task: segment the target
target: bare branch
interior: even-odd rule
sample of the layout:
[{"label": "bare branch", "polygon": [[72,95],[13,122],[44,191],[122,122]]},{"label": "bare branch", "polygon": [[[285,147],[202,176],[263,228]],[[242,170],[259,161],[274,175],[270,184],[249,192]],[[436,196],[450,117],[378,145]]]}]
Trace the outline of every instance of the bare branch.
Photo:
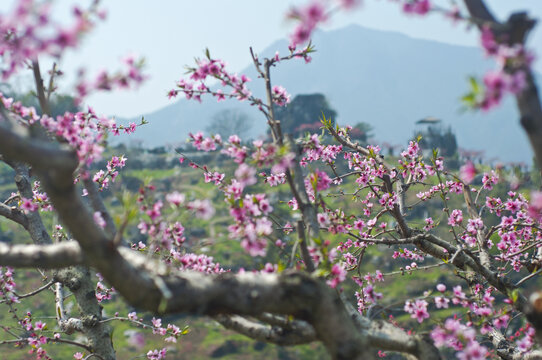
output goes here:
[{"label": "bare branch", "polygon": [[100,196],[96,183],[89,177],[83,180],[83,183],[87,191],[89,200],[94,211],[99,211],[106,223],[105,230],[109,236],[115,236],[117,230],[114,224],[114,222],[101,197]]},{"label": "bare branch", "polygon": [[42,113],[46,114],[50,116],[51,114],[49,103],[46,95],[40,68],[39,63],[36,59],[32,63],[32,69],[36,87],[37,91],[37,95],[40,106]]},{"label": "bare branch", "polygon": [[305,235],[303,221],[302,222],[301,220],[297,222],[297,231],[299,238],[300,248],[303,260],[305,264],[306,268],[308,272],[313,272],[315,269],[314,265],[309,252],[308,250],[307,243]]},{"label": "bare branch", "polygon": [[48,283],[35,290],[25,294],[20,295],[16,293],[14,293],[18,299],[26,298],[29,297],[33,296],[49,288],[54,284],[54,281],[49,281]]}]

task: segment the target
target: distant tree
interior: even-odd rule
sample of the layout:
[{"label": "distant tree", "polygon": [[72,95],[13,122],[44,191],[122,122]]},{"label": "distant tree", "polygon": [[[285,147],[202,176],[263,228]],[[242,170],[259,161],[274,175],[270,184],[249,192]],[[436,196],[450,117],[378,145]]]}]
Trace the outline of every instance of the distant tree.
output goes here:
[{"label": "distant tree", "polygon": [[419,132],[419,135],[421,135],[421,139],[419,142],[420,148],[427,150],[431,150],[437,148],[440,150],[440,155],[448,157],[453,156],[457,151],[458,148],[455,134],[452,131],[450,127],[444,129],[439,125],[430,125],[423,131]]},{"label": "distant tree", "polygon": [[373,126],[369,124],[364,122],[360,122],[355,125],[352,129],[349,134],[351,138],[355,140],[364,144],[367,143],[368,139],[372,136]]},{"label": "distant tree", "polygon": [[302,135],[306,132],[316,132],[322,125],[319,120],[324,116],[331,119],[334,125],[337,114],[335,110],[331,108],[327,100],[323,94],[314,94],[298,95],[285,107],[281,107],[275,106],[275,117],[280,120],[283,132],[294,136],[298,136]]},{"label": "distant tree", "polygon": [[226,139],[231,135],[236,134],[242,138],[246,138],[249,134],[252,124],[250,117],[244,112],[238,109],[226,109],[214,114],[211,122],[209,126],[207,126],[206,131],[213,134],[219,134]]}]

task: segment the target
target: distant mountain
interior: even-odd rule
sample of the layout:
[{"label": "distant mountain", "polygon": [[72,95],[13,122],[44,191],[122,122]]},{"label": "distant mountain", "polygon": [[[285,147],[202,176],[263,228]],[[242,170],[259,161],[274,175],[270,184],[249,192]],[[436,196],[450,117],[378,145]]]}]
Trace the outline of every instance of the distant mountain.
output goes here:
[{"label": "distant mountain", "polygon": [[[503,161],[523,161],[531,165],[532,153],[526,137],[519,124],[519,118],[513,99],[509,99],[499,108],[488,113],[462,112],[459,99],[467,90],[467,76],[472,75],[480,76],[492,65],[477,48],[460,46],[412,38],[399,33],[373,30],[353,25],[338,30],[316,33],[312,41],[317,50],[310,65],[301,60],[279,64],[272,73],[272,83],[284,86],[292,96],[319,92],[324,94],[338,114],[338,124],[355,124],[362,121],[373,125],[376,140],[380,143],[404,144],[415,133],[417,120],[429,116],[441,118],[444,126],[451,126],[457,136],[459,147],[471,150],[484,150],[487,158],[497,157]],[[266,131],[265,120],[256,109],[234,100],[217,103],[213,98],[205,98],[202,104],[184,99],[150,114],[143,115],[151,123],[139,129],[133,137],[143,140],[143,145],[149,147],[184,142],[188,133],[206,129],[214,113],[227,108],[240,108],[253,118],[252,136],[257,137]],[[251,89],[255,95],[263,96],[263,83],[251,66],[241,72],[252,78]],[[274,43],[260,54],[260,58],[273,56],[277,50],[287,53],[287,40],[281,40]]]}]

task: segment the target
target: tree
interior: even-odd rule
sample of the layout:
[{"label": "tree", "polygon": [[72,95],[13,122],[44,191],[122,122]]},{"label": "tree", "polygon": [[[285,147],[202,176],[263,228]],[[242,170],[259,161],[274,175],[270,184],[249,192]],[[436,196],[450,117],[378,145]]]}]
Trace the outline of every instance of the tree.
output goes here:
[{"label": "tree", "polygon": [[421,119],[417,124],[428,124],[427,128],[417,134],[421,136],[420,145],[423,149],[430,151],[434,149],[438,148],[443,156],[450,157],[454,155],[457,151],[457,143],[455,135],[449,126],[446,130],[442,128],[439,121],[435,123],[428,123]]},{"label": "tree", "polygon": [[355,140],[361,143],[362,144],[367,144],[368,139],[372,136],[373,127],[369,123],[361,122],[353,126],[352,130],[350,132],[350,137]]},{"label": "tree", "polygon": [[214,134],[219,134],[226,139],[230,136],[235,134],[244,139],[250,132],[253,123],[246,113],[238,109],[226,109],[214,114],[210,125],[206,128],[207,132]]},{"label": "tree", "polygon": [[[300,21],[289,54],[268,59],[252,59],[265,85],[267,101],[252,96],[247,87],[248,78],[235,76],[207,52],[169,95],[236,97],[258,107],[269,123],[273,142],[255,141],[250,149],[235,137],[224,143],[221,138],[192,134],[191,141],[199,151],[213,151],[220,147],[238,166],[227,174],[209,170],[205,164],[189,163],[223,194],[231,219],[230,233],[252,257],[261,256],[275,246],[279,251],[276,267],[269,263],[262,271],[227,272],[205,255],[189,254],[184,247],[184,228],[172,214],[187,211],[204,220],[212,218],[215,211],[209,200],[174,192],[162,197],[151,185],[142,187],[132,203],[127,195],[119,221],[115,222],[99,191],[107,189],[127,160],[114,155],[105,168],[91,175],[90,167],[103,154],[105,133],[133,132],[136,125],[122,128],[90,111],[52,117],[46,94],[54,88],[54,74],[45,88],[37,56],[55,55],[76,43],[77,38],[89,28],[97,9],[75,13],[79,26],[67,29],[51,24],[45,7],[13,13],[14,23],[0,23],[6,77],[30,62],[43,115],[1,96],[0,159],[13,170],[18,192],[0,204],[0,215],[22,226],[35,244],[0,244],[0,265],[56,271],[47,274],[47,283],[28,297],[51,287],[55,294],[55,311],[60,336],[49,336],[45,325],[28,314],[20,316],[14,305],[21,297],[14,289],[13,271],[4,268],[0,277],[4,304],[17,319],[17,327],[5,330],[12,338],[4,344],[28,345],[41,358],[46,357],[45,343],[65,343],[81,347],[86,354],[76,353],[75,358],[115,359],[109,323],[119,319],[143,325],[135,314],[105,318],[99,302],[110,293],[101,281],[96,292],[90,269],[94,269],[134,308],[159,314],[185,313],[212,316],[224,326],[255,339],[287,346],[320,340],[334,359],[372,359],[379,350],[397,352],[423,359],[439,359],[452,353],[463,359],[498,357],[505,359],[541,358],[533,342],[541,340],[541,295],[537,291],[527,300],[524,286],[541,272],[539,247],[542,236],[542,194],[534,191],[529,202],[522,193],[501,191],[497,173],[487,172],[479,184],[471,184],[478,169],[470,163],[456,176],[447,172],[438,153],[424,159],[416,142],[411,142],[394,165],[385,162],[376,146],[363,147],[351,140],[348,128],[338,128],[326,115],[322,126],[338,143],[325,145],[317,135],[294,143],[287,136],[275,111],[289,102],[286,90],[271,83],[271,69],[280,62],[309,57],[313,47],[299,48],[319,21],[326,18],[321,2],[291,12]],[[455,14],[481,27],[485,49],[507,57],[501,72],[485,78],[485,92],[474,94],[473,105],[485,108],[494,107],[506,93],[514,94],[539,165],[542,161],[542,110],[524,51],[514,51],[534,24],[525,14],[517,14],[501,25],[492,17],[481,0],[464,0],[471,17]],[[386,298],[384,280],[436,267],[446,268],[437,285],[415,287],[402,298]],[[96,81],[77,84],[78,99],[92,91],[126,87],[143,81],[139,62],[130,58],[127,73],[100,74]],[[281,186],[290,193],[288,219],[274,217],[273,207],[280,207],[265,193],[255,193],[258,174],[268,187]],[[409,211],[426,203],[439,204],[437,212],[419,222],[408,217]],[[147,326],[170,339],[182,336],[182,330],[155,319]],[[361,271],[370,256],[376,261],[381,252],[394,271],[371,269],[364,277]],[[69,318],[64,310],[65,287],[73,293],[82,314]],[[148,243],[131,244],[126,228],[133,218]],[[417,0],[403,3],[406,12],[424,14],[431,8],[428,0]],[[45,211],[53,211],[61,222],[51,233],[44,224]],[[214,91],[204,81],[217,78],[230,93]],[[66,334],[81,332],[89,340],[86,344],[66,339]],[[349,164],[349,172],[337,174],[336,165],[342,158]],[[332,200],[338,196],[356,206],[347,209]],[[377,319],[388,310],[405,316],[388,319]],[[23,31],[34,23],[51,31]],[[164,358],[164,351],[149,351],[147,358]],[[342,6],[351,7],[355,2],[341,1]],[[517,330],[511,337],[505,328]]]},{"label": "tree", "polygon": [[323,117],[330,119],[334,122],[337,115],[336,111],[331,108],[323,94],[308,94],[304,95],[298,95],[284,107],[279,106],[275,106],[275,115],[281,122],[281,126],[283,131],[295,137],[300,136],[308,132],[318,132],[321,127],[320,119]]}]

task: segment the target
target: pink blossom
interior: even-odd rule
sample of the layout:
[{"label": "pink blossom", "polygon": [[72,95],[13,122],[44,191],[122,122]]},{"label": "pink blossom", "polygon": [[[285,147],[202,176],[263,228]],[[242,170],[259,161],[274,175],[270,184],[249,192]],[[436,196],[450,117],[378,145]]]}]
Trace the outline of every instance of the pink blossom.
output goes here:
[{"label": "pink blossom", "polygon": [[38,205],[32,202],[32,201],[33,200],[22,197],[21,202],[20,208],[28,212],[33,212],[37,210],[38,210]]},{"label": "pink blossom", "polygon": [[106,224],[106,222],[103,217],[101,212],[97,211],[95,213],[94,211],[93,218],[95,223],[102,228],[105,228]]},{"label": "pink blossom", "polygon": [[459,299],[463,299],[465,298],[465,294],[462,290],[461,286],[460,285],[456,285],[458,286],[453,287],[453,292],[454,296],[458,298]]},{"label": "pink blossom", "polygon": [[157,218],[161,216],[161,209],[163,205],[164,204],[160,201],[157,201],[157,202],[153,204],[152,208],[146,211],[146,214],[150,217],[152,221],[156,220]]},{"label": "pink blossom", "polygon": [[335,289],[338,284],[342,282],[346,279],[346,275],[347,273],[345,269],[338,264],[334,264],[332,267],[331,272],[331,279],[327,280],[327,284],[331,287]]},{"label": "pink blossom", "polygon": [[434,222],[432,218],[430,217],[429,217],[424,220],[425,224],[424,229],[426,231],[428,231],[434,227]]},{"label": "pink blossom", "polygon": [[448,306],[450,300],[448,298],[440,296],[436,296],[434,300],[435,300],[435,304],[437,308],[448,308],[449,304]]},{"label": "pink blossom", "polygon": [[470,341],[464,350],[457,353],[457,359],[462,360],[485,360],[487,356],[488,351],[486,347],[482,346],[476,341]]},{"label": "pink blossom", "polygon": [[255,178],[256,173],[256,169],[244,163],[241,163],[235,172],[235,176],[236,178],[243,187],[255,184],[257,181],[256,176]]},{"label": "pink blossom", "polygon": [[176,206],[178,206],[184,203],[186,197],[185,196],[185,195],[176,191],[173,192],[166,195],[166,200],[172,204]]},{"label": "pink blossom", "polygon": [[314,174],[311,177],[311,182],[315,183],[316,187],[315,185],[317,191],[321,191],[325,190],[330,187],[332,181],[331,180],[328,175],[324,172],[319,170],[316,170]]},{"label": "pink blossom", "polygon": [[129,312],[131,313],[127,313],[129,314],[127,315],[130,320],[136,321],[138,320],[137,313],[135,312]]},{"label": "pink blossom", "polygon": [[457,226],[461,223],[463,219],[463,215],[461,210],[457,209],[454,209],[450,215],[450,216],[448,220],[448,224],[452,226]]},{"label": "pink blossom", "polygon": [[325,213],[318,213],[317,215],[317,219],[321,227],[326,227],[328,226],[330,222],[329,221],[329,216]]},{"label": "pink blossom", "polygon": [[340,5],[345,9],[348,10],[352,9],[355,7],[360,5],[362,1],[360,0],[339,0]]},{"label": "pink blossom", "polygon": [[275,103],[280,106],[284,106],[290,102],[291,97],[282,86],[274,86],[272,89],[273,99],[274,103]]},{"label": "pink blossom", "polygon": [[285,173],[280,173],[278,174],[272,174],[266,177],[266,182],[271,186],[276,186],[280,184],[284,184],[286,180],[286,176]]},{"label": "pink blossom", "polygon": [[159,317],[158,319],[153,317],[152,320],[153,327],[158,328],[160,328],[162,324],[162,321]]},{"label": "pink blossom", "polygon": [[42,321],[37,321],[34,326],[34,329],[40,331],[44,330],[46,326],[46,323],[40,322]]},{"label": "pink blossom", "polygon": [[431,7],[431,3],[427,0],[413,0],[409,2],[405,2],[403,5],[403,10],[405,13],[412,14],[424,15],[430,11]]},{"label": "pink blossom", "polygon": [[165,359],[165,357],[167,353],[167,349],[165,348],[164,348],[160,350],[149,350],[146,355],[149,360],[160,360]]},{"label": "pink blossom", "polygon": [[460,178],[467,184],[471,183],[474,178],[475,178],[476,174],[476,169],[474,165],[471,161],[467,161],[467,163],[460,168]]},{"label": "pink blossom", "polygon": [[481,35],[481,44],[484,49],[486,53],[486,55],[495,55],[497,52],[499,46],[495,39],[492,30],[488,27],[490,26],[485,26],[482,28]]},{"label": "pink blossom", "polygon": [[187,204],[187,208],[195,211],[197,217],[202,218],[200,219],[208,220],[214,215],[215,211],[214,207],[213,207],[211,202],[209,199],[199,200],[197,199]]},{"label": "pink blossom", "polygon": [[429,312],[428,314],[427,309],[428,303],[424,300],[416,300],[413,304],[410,300],[405,303],[404,309],[406,312],[411,314],[411,318],[415,319],[420,323],[421,323],[426,319],[430,317]]}]

